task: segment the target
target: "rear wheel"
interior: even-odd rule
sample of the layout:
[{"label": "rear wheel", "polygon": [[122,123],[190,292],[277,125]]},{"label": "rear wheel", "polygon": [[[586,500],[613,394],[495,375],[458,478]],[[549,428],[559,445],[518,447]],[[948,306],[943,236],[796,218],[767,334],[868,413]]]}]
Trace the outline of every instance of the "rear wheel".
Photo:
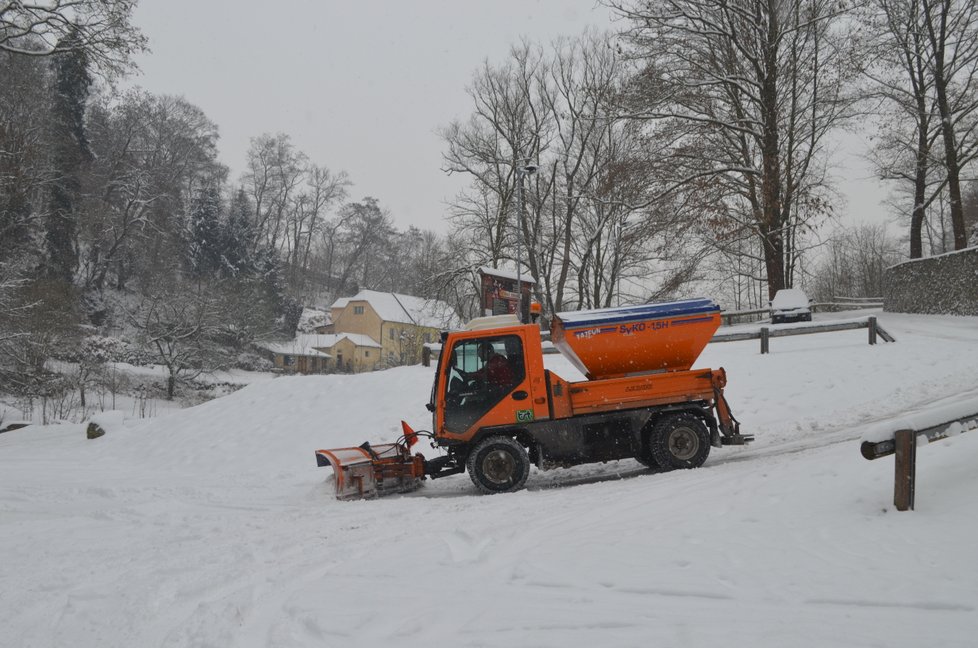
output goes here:
[{"label": "rear wheel", "polygon": [[473,483],[484,493],[495,493],[516,491],[523,487],[528,477],[530,462],[526,449],[512,438],[500,436],[492,436],[478,443],[469,455],[466,464],[466,468]]},{"label": "rear wheel", "polygon": [[710,453],[710,436],[706,426],[701,419],[691,414],[677,414],[660,419],[651,430],[648,441],[648,451],[655,463],[663,470],[696,468],[704,463]]},{"label": "rear wheel", "polygon": [[655,459],[652,456],[647,444],[646,442],[645,446],[639,454],[635,456],[636,461],[637,461],[644,466],[654,471],[658,471],[661,470]]}]

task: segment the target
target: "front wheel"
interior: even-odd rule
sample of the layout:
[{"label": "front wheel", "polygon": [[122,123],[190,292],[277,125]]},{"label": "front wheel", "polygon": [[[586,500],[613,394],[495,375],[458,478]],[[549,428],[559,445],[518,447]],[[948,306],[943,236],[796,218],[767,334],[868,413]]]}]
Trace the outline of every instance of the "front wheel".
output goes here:
[{"label": "front wheel", "polygon": [[526,449],[511,437],[493,436],[485,439],[478,443],[469,455],[466,464],[470,478],[479,490],[487,494],[516,491],[523,487],[528,477],[530,462]]},{"label": "front wheel", "polygon": [[648,443],[649,452],[656,463],[662,470],[685,469],[696,468],[703,465],[710,453],[710,436],[706,426],[700,418],[687,413],[668,416],[659,420],[650,432]]}]

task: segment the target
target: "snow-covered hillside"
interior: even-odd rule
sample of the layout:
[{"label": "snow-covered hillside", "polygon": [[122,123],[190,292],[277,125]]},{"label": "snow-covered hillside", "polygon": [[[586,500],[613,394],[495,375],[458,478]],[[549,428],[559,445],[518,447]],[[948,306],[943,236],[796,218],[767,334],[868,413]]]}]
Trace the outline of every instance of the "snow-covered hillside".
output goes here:
[{"label": "snow-covered hillside", "polygon": [[[0,435],[0,646],[144,647],[159,646],[770,646],[975,646],[978,633],[978,470],[978,431],[919,449],[917,511],[899,514],[892,510],[893,461],[861,459],[857,440],[868,426],[910,411],[939,407],[949,399],[978,398],[978,319],[879,314],[896,343],[868,346],[865,331],[772,339],[770,355],[759,355],[757,341],[710,345],[696,366],[727,368],[729,401],[754,445],[716,450],[701,470],[653,475],[633,461],[532,473],[525,492],[482,497],[464,474],[429,483],[417,493],[375,501],[334,501],[329,470],[316,468],[314,449],[396,439],[401,417],[420,430],[429,428],[430,369],[411,367],[364,375],[278,378],[158,419],[133,422],[91,442],[80,425],[27,428]],[[579,377],[560,356],[547,356],[548,365],[567,379]]]}]

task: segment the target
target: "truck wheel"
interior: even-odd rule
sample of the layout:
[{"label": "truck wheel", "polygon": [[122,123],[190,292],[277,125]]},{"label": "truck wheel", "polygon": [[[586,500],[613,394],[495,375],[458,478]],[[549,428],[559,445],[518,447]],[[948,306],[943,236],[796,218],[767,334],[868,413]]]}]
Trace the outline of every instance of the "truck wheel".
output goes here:
[{"label": "truck wheel", "polygon": [[487,494],[516,491],[523,487],[527,479],[530,465],[529,457],[525,448],[512,438],[501,436],[491,436],[478,443],[468,456],[466,467],[471,479],[480,491]]},{"label": "truck wheel", "polygon": [[696,416],[689,414],[677,414],[660,419],[653,428],[649,437],[649,452],[656,463],[663,470],[698,468],[704,463],[710,453],[710,436],[705,424]]},{"label": "truck wheel", "polygon": [[641,453],[635,456],[636,461],[637,461],[644,466],[656,472],[661,470],[656,461],[652,456],[650,451],[648,449],[644,449]]}]

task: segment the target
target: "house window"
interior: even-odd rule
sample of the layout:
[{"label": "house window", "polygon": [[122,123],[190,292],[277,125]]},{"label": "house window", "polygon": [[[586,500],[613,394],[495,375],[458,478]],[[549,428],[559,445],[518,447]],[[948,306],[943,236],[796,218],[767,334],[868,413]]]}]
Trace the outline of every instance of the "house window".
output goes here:
[{"label": "house window", "polygon": [[369,351],[365,351],[365,357],[368,358],[370,357],[370,353]]},{"label": "house window", "polygon": [[425,333],[424,335],[424,339],[425,343],[430,343],[431,341],[431,333]]},{"label": "house window", "polygon": [[395,332],[394,328],[390,328],[389,331],[389,339],[394,340],[395,338]]},{"label": "house window", "polygon": [[354,314],[358,315],[362,315],[364,312],[364,307],[362,306],[354,306]]},{"label": "house window", "polygon": [[285,366],[294,366],[295,362],[295,358],[293,356],[289,355],[284,355],[283,360],[284,367]]}]

